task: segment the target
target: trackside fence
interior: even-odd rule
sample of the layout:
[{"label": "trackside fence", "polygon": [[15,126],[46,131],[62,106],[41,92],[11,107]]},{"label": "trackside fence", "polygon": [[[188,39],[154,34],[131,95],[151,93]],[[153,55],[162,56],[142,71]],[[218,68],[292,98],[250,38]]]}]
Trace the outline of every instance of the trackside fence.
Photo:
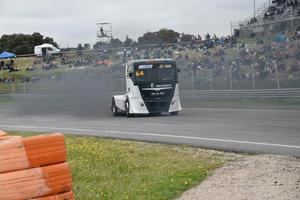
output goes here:
[{"label": "trackside fence", "polygon": [[[288,89],[260,89],[250,90],[252,89],[244,90],[181,90],[180,93],[182,99],[194,101],[203,100],[300,100],[300,88],[290,88]],[[10,96],[19,95],[30,95],[33,91],[37,94],[46,94],[51,95],[54,90],[56,95],[62,95],[66,94],[66,90],[71,93],[74,86],[63,83],[58,82],[56,83],[39,84],[29,83],[7,84],[0,88],[0,96],[6,95]],[[95,93],[99,92],[104,93],[108,95],[117,94],[121,94],[125,92],[124,83],[122,87],[108,87],[104,84],[100,84],[95,87],[89,92]],[[88,88],[80,88],[86,90]]]},{"label": "trackside fence", "polygon": [[181,90],[181,97],[188,100],[196,100],[194,101],[201,100],[300,100],[300,89],[296,88],[298,89],[271,89],[249,90]]}]

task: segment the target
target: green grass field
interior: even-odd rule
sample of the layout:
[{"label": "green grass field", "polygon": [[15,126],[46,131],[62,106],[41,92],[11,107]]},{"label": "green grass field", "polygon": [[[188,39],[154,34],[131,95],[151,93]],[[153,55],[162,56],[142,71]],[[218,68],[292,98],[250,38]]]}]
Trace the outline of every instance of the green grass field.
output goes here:
[{"label": "green grass field", "polygon": [[28,67],[32,66],[32,65],[37,58],[35,57],[23,57],[19,58],[16,58],[15,61],[15,66],[19,67],[22,70],[27,68]]},{"label": "green grass field", "polygon": [[[94,137],[78,137],[67,135],[66,139],[68,154],[68,161],[72,170],[74,186],[74,191],[77,199],[83,200],[108,199],[120,200],[127,199],[156,200],[171,199],[178,197],[183,192],[203,181],[213,170],[230,160],[224,154],[213,151],[205,151],[200,149],[181,146],[154,144],[106,139],[102,139]],[[10,133],[25,136],[36,134],[34,133],[14,132]]]}]

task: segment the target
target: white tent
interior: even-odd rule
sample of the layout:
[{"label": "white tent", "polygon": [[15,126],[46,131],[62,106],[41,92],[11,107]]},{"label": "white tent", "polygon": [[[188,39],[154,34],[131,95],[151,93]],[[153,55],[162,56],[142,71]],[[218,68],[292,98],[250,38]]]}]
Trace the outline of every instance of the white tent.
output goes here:
[{"label": "white tent", "polygon": [[51,44],[48,44],[47,43],[37,46],[34,47],[34,53],[36,56],[40,56],[47,55],[57,54],[61,52],[60,49],[57,48]]}]

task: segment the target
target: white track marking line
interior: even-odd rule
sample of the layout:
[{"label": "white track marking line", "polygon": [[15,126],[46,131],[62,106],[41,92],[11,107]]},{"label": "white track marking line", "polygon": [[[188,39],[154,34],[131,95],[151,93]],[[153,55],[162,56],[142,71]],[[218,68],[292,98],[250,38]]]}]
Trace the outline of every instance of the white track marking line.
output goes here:
[{"label": "white track marking line", "polygon": [[52,127],[36,126],[29,126],[13,125],[6,125],[0,124],[0,127],[15,128],[33,129],[43,129],[54,130],[58,130],[75,131],[80,131],[93,132],[98,130],[88,129],[84,129],[68,128],[56,127]]},{"label": "white track marking line", "polygon": [[300,149],[300,146],[291,145],[279,144],[270,143],[256,142],[247,141],[239,140],[230,140],[226,139],[210,138],[200,137],[188,136],[172,135],[166,134],[146,133],[129,132],[119,131],[109,131],[89,129],[66,128],[53,127],[31,126],[24,126],[6,125],[0,124],[1,129],[2,128],[4,127],[11,128],[34,129],[42,129],[66,131],[74,131],[95,132],[100,132],[111,134],[118,134],[129,135],[144,136],[161,137],[170,138],[189,139],[206,141],[219,142],[231,143],[244,144],[252,145],[271,146],[276,147],[291,148]]},{"label": "white track marking line", "polygon": [[125,132],[120,131],[105,131],[103,132],[110,133],[120,134],[137,135],[161,137],[177,138],[184,139],[190,139],[207,141],[222,142],[232,143],[245,144],[257,145],[270,146],[282,147],[289,148],[295,148],[300,149],[300,146],[289,145],[279,144],[266,143],[258,142],[245,141],[237,140],[220,139],[214,138],[197,137],[189,136],[172,135],[164,134],[144,133]]},{"label": "white track marking line", "polygon": [[183,107],[183,110],[199,110],[216,111],[250,111],[257,112],[255,111],[271,112],[300,112],[300,110],[294,110],[290,109],[292,110],[276,109],[246,109],[230,108],[200,108],[186,107],[188,108]]}]

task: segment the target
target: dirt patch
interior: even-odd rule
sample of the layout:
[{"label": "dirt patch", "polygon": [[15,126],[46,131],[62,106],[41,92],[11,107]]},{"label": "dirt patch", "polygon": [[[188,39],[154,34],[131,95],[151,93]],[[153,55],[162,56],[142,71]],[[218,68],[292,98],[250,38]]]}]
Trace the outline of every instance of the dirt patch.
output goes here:
[{"label": "dirt patch", "polygon": [[233,162],[232,162],[217,170],[205,181],[198,186],[184,193],[178,200],[194,200],[198,199],[213,200],[261,200],[295,200],[300,199],[300,158],[269,155],[258,155],[254,156],[247,156],[240,158]]}]

